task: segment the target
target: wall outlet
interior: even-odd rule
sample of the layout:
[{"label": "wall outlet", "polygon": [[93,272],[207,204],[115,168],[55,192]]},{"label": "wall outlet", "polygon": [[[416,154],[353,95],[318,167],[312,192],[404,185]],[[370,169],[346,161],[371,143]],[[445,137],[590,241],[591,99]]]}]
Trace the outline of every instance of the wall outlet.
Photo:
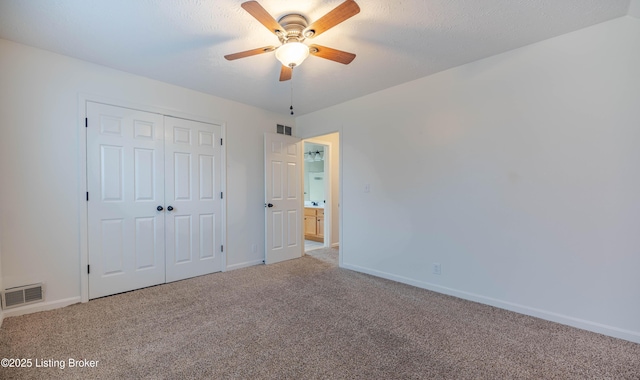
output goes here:
[{"label": "wall outlet", "polygon": [[257,253],[257,244],[253,243],[255,244],[252,244],[251,249],[252,253]]},{"label": "wall outlet", "polygon": [[433,263],[432,268],[432,270],[433,274],[440,275],[441,275],[441,264],[439,263]]}]

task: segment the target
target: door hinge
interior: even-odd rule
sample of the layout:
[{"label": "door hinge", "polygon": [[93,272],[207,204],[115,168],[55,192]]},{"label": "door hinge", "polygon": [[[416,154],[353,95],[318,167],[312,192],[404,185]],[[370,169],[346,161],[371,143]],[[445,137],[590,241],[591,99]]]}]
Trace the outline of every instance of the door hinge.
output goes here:
[{"label": "door hinge", "polygon": [[90,265],[87,265],[87,273],[90,274]]},{"label": "door hinge", "polygon": [[88,126],[88,118],[85,118],[85,128],[89,127]]},{"label": "door hinge", "polygon": [[223,192],[221,192],[220,195],[221,199],[223,199]]},{"label": "door hinge", "polygon": [[89,192],[86,192],[86,201],[89,201]]},{"label": "door hinge", "polygon": [[221,252],[224,252],[224,247],[225,246],[221,245]]},{"label": "door hinge", "polygon": [[223,140],[221,137],[220,141],[220,145],[223,145]]}]

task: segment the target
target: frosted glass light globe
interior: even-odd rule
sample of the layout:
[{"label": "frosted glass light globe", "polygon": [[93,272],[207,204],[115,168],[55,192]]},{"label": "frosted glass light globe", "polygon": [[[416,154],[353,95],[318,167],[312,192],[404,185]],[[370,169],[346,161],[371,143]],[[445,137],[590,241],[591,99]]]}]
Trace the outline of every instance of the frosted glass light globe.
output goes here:
[{"label": "frosted glass light globe", "polygon": [[288,42],[281,46],[277,49],[275,54],[277,59],[285,66],[290,67],[299,66],[309,55],[309,47],[301,42]]}]

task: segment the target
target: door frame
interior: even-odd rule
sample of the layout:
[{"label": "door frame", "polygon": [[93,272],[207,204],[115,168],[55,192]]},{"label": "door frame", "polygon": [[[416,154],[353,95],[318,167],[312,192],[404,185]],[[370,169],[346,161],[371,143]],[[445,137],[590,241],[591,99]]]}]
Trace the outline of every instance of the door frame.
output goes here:
[{"label": "door frame", "polygon": [[[209,117],[200,116],[145,104],[140,104],[124,100],[97,95],[78,93],[78,112],[77,116],[78,126],[78,176],[79,180],[78,191],[78,224],[80,261],[79,273],[80,293],[81,303],[89,302],[89,281],[86,269],[89,262],[88,253],[88,207],[86,199],[86,194],[88,190],[87,175],[87,134],[85,124],[85,120],[87,116],[86,107],[87,102],[92,102],[105,104],[118,107],[127,108],[168,116],[221,126],[221,138],[226,141],[226,123]],[[222,200],[221,219],[221,240],[221,244],[226,245],[227,220],[226,215],[227,202],[226,181],[226,143],[221,146],[221,190],[225,195]],[[222,254],[222,271],[227,271],[227,249]]]}]

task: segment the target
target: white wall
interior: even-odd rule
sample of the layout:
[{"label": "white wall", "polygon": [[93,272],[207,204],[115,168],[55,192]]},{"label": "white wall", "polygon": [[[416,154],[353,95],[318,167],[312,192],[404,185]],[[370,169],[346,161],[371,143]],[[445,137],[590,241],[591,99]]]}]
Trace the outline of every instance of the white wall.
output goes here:
[{"label": "white wall", "polygon": [[[275,132],[276,123],[293,125],[294,120],[286,115],[279,115],[245,105],[18,44],[0,39],[0,238],[2,242],[1,271],[4,288],[42,281],[46,283],[47,301],[55,306],[76,301],[80,294],[79,208],[82,201],[78,194],[85,188],[79,181],[79,98],[80,94],[88,94],[172,110],[180,113],[217,120],[226,124],[227,184],[227,265],[232,268],[258,263],[264,259],[264,194],[263,135],[264,131]],[[252,243],[258,246],[257,252],[252,252]]]},{"label": "white wall", "polygon": [[[340,241],[339,230],[339,211],[340,195],[339,191],[340,179],[339,167],[340,159],[339,132],[334,132],[336,133],[327,134],[309,139],[304,141],[322,144],[330,145],[329,163],[330,167],[331,201],[331,230],[330,246],[338,246]],[[326,175],[324,180],[327,180]]]},{"label": "white wall", "polygon": [[[296,127],[301,138],[342,128],[343,177],[343,262],[346,267],[532,315],[640,342],[640,169],[640,19],[625,17],[433,75],[298,118]],[[442,275],[432,274],[432,263],[442,264]],[[371,184],[371,193],[363,193],[365,184]]]},{"label": "white wall", "polygon": [[640,0],[631,0],[630,3],[628,14],[637,18],[640,18]]}]

